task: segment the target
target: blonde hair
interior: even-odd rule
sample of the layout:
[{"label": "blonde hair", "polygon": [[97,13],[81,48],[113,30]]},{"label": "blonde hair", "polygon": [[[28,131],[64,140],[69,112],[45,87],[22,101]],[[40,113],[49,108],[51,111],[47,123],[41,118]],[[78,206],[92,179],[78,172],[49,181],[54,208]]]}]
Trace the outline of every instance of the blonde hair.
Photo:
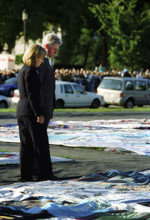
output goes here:
[{"label": "blonde hair", "polygon": [[23,61],[26,65],[30,66],[37,67],[38,62],[38,58],[44,58],[46,54],[46,50],[44,48],[37,44],[34,44],[30,46],[25,52],[23,56]]}]

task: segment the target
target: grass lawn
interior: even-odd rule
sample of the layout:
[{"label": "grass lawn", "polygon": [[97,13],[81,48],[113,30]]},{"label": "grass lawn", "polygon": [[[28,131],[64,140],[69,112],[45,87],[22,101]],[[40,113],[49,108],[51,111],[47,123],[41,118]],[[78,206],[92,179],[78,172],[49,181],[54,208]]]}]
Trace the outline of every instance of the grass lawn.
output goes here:
[{"label": "grass lawn", "polygon": [[[108,107],[100,107],[96,109],[86,108],[67,108],[59,109],[55,109],[56,112],[67,112],[71,111],[72,113],[72,111],[81,112],[104,112],[119,111],[142,111],[142,112],[146,111],[150,111],[150,107],[149,106],[145,107],[136,107],[136,106],[130,109],[121,107],[119,106],[110,106]],[[0,113],[14,113],[16,112],[16,108],[10,108],[6,109],[0,109]]]}]

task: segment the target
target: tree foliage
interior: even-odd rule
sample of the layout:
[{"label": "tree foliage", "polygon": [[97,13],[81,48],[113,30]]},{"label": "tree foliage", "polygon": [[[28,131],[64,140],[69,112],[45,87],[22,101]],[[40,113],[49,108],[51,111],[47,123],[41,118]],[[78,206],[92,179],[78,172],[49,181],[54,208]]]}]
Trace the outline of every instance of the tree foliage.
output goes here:
[{"label": "tree foliage", "polygon": [[50,0],[0,0],[0,53],[4,48],[4,44],[9,45],[7,50],[10,54],[15,45],[16,39],[23,35],[23,29],[22,12],[25,7],[28,11],[27,32],[27,40],[31,39],[34,41],[38,39],[42,39],[42,35],[43,31],[51,32],[52,31],[57,31],[60,27],[62,31],[62,38],[63,44],[55,58],[55,62],[60,64],[81,65],[88,68],[94,69],[95,65],[99,65],[100,63],[107,68],[115,68],[120,69],[126,67],[132,69],[149,68],[150,52],[150,4],[149,0],[88,0],[90,1],[84,0],[58,0],[54,1]]},{"label": "tree foliage", "polygon": [[[132,71],[132,69],[140,68],[143,64],[143,57],[141,57],[142,49],[140,46],[143,41],[145,37],[145,33],[150,31],[150,19],[149,12],[150,8],[138,7],[139,5],[137,0],[129,0],[131,1],[123,0],[115,0],[111,1],[107,0],[105,2],[98,5],[92,5],[90,8],[91,10],[99,21],[100,25],[99,32],[103,31],[107,34],[108,38],[108,52],[109,54],[108,59],[111,67],[120,69],[124,67],[130,67]],[[148,6],[150,5],[145,5]]]},{"label": "tree foliage", "polygon": [[21,22],[20,16],[21,16],[19,12],[20,10],[20,5],[21,5],[19,0],[14,1],[4,0],[0,0],[0,9],[1,7],[0,14],[0,51],[2,51],[5,44],[7,43],[8,47],[8,52],[10,53],[14,47],[15,45],[16,38],[19,37],[22,29],[21,28],[22,20]]}]

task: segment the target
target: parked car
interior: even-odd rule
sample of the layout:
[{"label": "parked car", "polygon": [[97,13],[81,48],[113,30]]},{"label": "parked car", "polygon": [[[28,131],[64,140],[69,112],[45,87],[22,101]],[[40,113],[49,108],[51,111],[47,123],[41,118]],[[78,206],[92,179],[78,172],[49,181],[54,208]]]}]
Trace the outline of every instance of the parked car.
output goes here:
[{"label": "parked car", "polygon": [[102,96],[91,92],[84,91],[84,90],[79,84],[70,82],[58,81],[56,83],[56,108],[71,107],[86,107],[97,108],[100,106],[104,105],[105,103]]},{"label": "parked car", "polygon": [[104,77],[99,86],[97,89],[97,94],[102,95],[104,98],[105,104],[106,102],[105,106],[114,105],[118,105],[123,106],[127,108],[131,108],[136,105],[141,107],[144,105],[150,105],[150,81],[149,79],[129,77]]},{"label": "parked car", "polygon": [[[55,106],[56,108],[71,107],[86,107],[97,108],[100,106],[106,105],[105,104],[105,103],[102,96],[91,92],[84,91],[84,90],[79,84],[75,83],[68,82],[62,81],[56,81],[56,92],[55,90],[56,100]],[[18,103],[19,97],[19,90],[15,90],[14,93],[14,97],[12,98],[12,102],[14,103]]]},{"label": "parked car", "polygon": [[20,97],[19,93],[19,89],[15,89],[14,92],[12,99],[11,97],[11,102],[15,104],[17,104],[19,100]]},{"label": "parked car", "polygon": [[9,108],[11,103],[10,101],[6,96],[0,95],[0,108]]},{"label": "parked car", "polygon": [[17,79],[18,81],[17,77],[12,77],[14,78],[10,78],[6,80],[1,84],[0,85],[0,94],[3,95],[10,97],[13,97],[14,91],[16,89],[18,89]]}]

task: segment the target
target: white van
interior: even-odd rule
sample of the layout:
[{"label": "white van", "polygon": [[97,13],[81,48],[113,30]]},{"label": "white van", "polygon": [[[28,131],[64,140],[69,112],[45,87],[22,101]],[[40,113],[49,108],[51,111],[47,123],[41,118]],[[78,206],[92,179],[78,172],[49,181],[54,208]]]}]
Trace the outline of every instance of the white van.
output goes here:
[{"label": "white van", "polygon": [[144,105],[150,105],[150,80],[148,79],[141,78],[123,77],[104,77],[99,86],[97,89],[97,94],[102,95],[106,104],[106,106],[113,105],[118,105],[123,106],[127,108],[131,108],[135,105],[142,107]]}]

